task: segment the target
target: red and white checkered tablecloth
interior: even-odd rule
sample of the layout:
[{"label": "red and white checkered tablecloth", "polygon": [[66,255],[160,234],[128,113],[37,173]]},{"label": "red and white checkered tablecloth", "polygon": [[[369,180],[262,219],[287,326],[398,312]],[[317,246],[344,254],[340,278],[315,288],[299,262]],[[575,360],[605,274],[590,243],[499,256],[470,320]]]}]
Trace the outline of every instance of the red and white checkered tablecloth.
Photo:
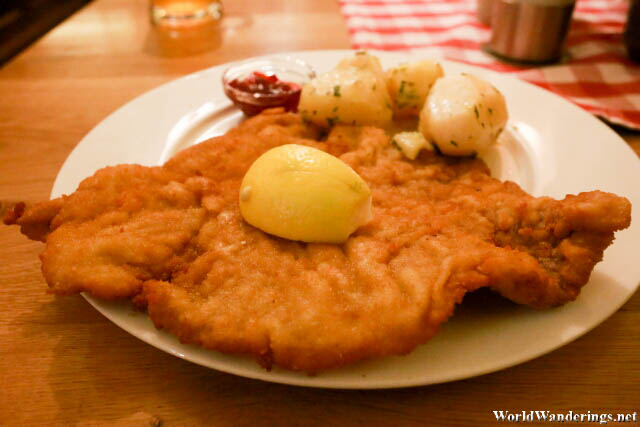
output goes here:
[{"label": "red and white checkered tablecloth", "polygon": [[490,37],[491,29],[479,21],[476,15],[476,0],[340,0],[341,9],[347,24],[354,49],[404,50],[420,48],[426,55],[458,61],[499,71],[511,73],[525,80],[554,92],[570,100],[584,109],[613,123],[640,130],[640,66],[627,59],[622,37],[628,8],[628,0],[577,0],[566,44],[569,55],[567,62],[549,66],[523,67],[506,64],[481,50]]}]

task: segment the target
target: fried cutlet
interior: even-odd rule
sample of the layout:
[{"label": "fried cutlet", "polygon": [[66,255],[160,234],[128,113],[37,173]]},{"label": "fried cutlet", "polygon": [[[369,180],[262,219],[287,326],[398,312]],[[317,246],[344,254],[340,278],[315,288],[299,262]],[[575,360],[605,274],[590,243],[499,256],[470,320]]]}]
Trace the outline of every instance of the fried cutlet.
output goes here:
[{"label": "fried cutlet", "polygon": [[[251,354],[267,369],[274,364],[290,369],[314,372],[380,356],[406,353],[433,337],[467,292],[486,286],[518,303],[537,308],[554,307],[575,299],[606,247],[613,241],[615,231],[630,226],[630,201],[600,190],[567,196],[564,200],[530,196],[513,183],[494,180],[481,159],[449,158],[425,151],[413,162],[403,157],[380,128],[336,126],[326,139],[320,140],[318,131],[295,114],[273,110],[248,120],[227,134],[185,149],[161,167],[126,165],[104,168],[82,182],[74,194],[31,206],[18,206],[6,213],[5,222],[19,224],[26,236],[47,242],[42,257],[42,271],[52,293],[63,295],[85,291],[105,299],[128,298],[147,310],[155,325],[176,335],[183,342],[225,352]],[[246,170],[259,155],[275,146],[291,143],[309,145],[329,152],[345,161],[368,183],[373,195],[373,219],[342,244],[308,244],[272,237],[242,221],[237,200],[240,183]]]}]

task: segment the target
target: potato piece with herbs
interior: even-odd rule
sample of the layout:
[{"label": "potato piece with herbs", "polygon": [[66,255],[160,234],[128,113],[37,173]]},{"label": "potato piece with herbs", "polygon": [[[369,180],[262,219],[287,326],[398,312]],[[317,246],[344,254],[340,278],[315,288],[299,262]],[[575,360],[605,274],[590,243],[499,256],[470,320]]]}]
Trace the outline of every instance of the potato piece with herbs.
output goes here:
[{"label": "potato piece with herbs", "polygon": [[366,54],[357,54],[352,58],[346,58],[335,69],[320,75],[303,86],[298,110],[304,119],[322,127],[330,127],[337,123],[342,123],[356,125],[372,125],[382,127],[388,126],[392,118],[391,102],[380,65],[376,58]]},{"label": "potato piece with herbs", "polygon": [[420,132],[414,131],[409,132],[401,132],[394,135],[392,139],[392,142],[408,159],[413,160],[417,157],[421,150],[425,149],[429,151],[434,151],[433,147]]},{"label": "potato piece with herbs", "polygon": [[373,72],[377,77],[383,81],[385,81],[385,73],[378,58],[375,56],[371,55],[364,51],[358,51],[352,56],[344,58],[339,62],[336,68],[343,68],[354,67],[363,70],[367,70]]},{"label": "potato piece with herbs", "polygon": [[391,97],[393,101],[394,114],[398,117],[418,116],[425,103],[426,99],[431,88],[437,79],[443,76],[443,70],[439,63],[431,60],[424,60],[416,62],[397,66],[389,69],[386,74],[387,86]]},{"label": "potato piece with herbs", "polygon": [[506,103],[504,97],[497,89],[487,82],[475,76],[465,74],[461,75],[446,76],[437,80],[430,92],[424,107],[420,114],[419,129],[422,134],[444,154],[459,156],[472,155],[481,152],[494,143],[506,124],[508,117]]}]

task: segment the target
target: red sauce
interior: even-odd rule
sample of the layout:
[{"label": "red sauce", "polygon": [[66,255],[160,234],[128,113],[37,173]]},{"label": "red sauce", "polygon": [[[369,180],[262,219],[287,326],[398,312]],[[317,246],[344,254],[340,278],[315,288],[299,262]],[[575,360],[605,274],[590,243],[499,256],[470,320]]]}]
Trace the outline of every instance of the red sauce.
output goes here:
[{"label": "red sauce", "polygon": [[228,83],[228,87],[225,87],[225,93],[246,115],[251,116],[257,114],[266,108],[283,107],[288,111],[297,111],[301,90],[301,86],[297,83],[281,81],[275,74],[266,74],[258,71],[254,71],[247,77],[243,79],[235,79]]}]

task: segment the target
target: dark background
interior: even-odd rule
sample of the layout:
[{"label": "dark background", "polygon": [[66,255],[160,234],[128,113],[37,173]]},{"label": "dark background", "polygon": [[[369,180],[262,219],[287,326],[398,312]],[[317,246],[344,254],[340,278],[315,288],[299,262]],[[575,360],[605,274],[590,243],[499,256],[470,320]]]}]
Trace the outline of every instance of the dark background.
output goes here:
[{"label": "dark background", "polygon": [[92,0],[0,0],[0,66],[29,45],[76,11]]}]

